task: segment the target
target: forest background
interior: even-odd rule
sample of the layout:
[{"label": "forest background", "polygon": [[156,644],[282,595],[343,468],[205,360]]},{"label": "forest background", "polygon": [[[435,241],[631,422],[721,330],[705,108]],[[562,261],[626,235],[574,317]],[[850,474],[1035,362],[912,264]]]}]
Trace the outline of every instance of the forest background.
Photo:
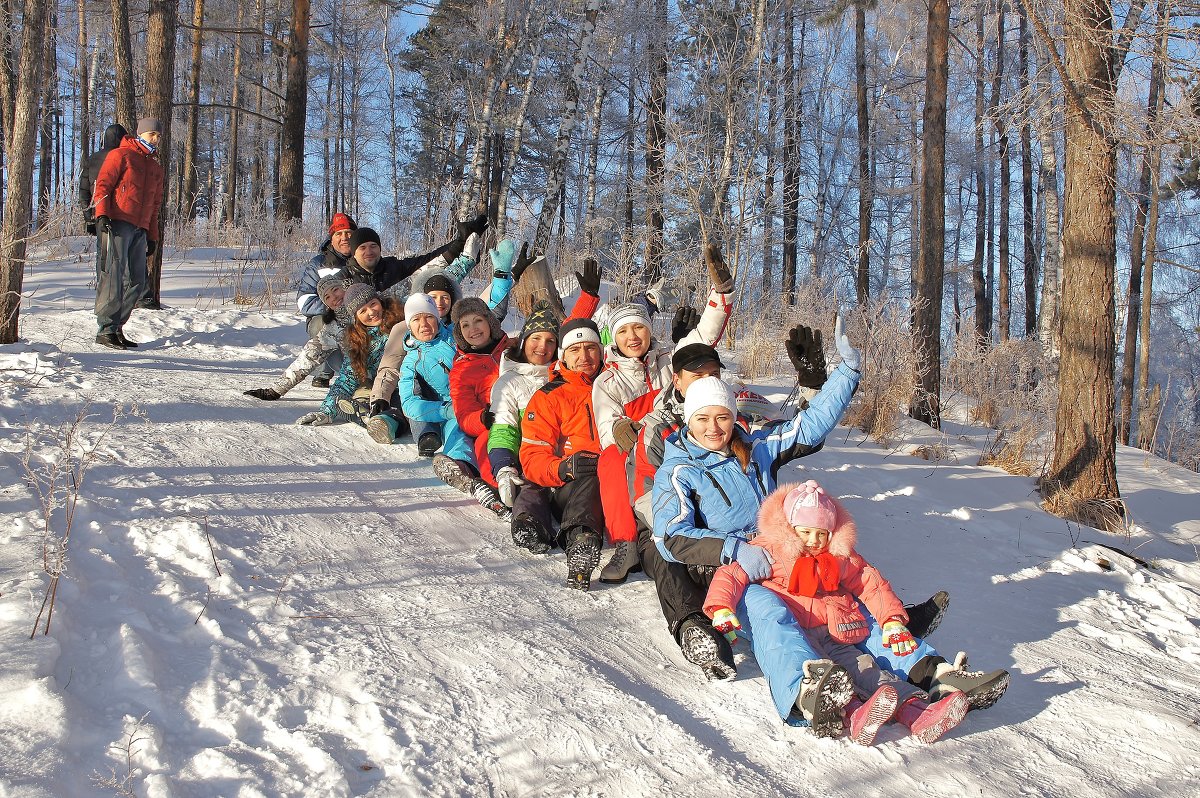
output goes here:
[{"label": "forest background", "polygon": [[[1125,523],[1115,476],[1115,442],[1135,444],[1195,470],[1200,464],[1200,259],[1196,252],[1196,193],[1200,186],[1196,2],[987,0],[966,3],[822,0],[548,0],[464,2],[162,0],[61,3],[50,0],[1,0],[0,105],[4,179],[0,249],[0,344],[17,342],[28,245],[83,234],[75,178],[108,123],[156,115],[168,123],[161,157],[169,183],[161,219],[168,248],[235,243],[277,279],[237,302],[279,304],[335,210],[380,229],[386,250],[413,251],[450,236],[454,221],[487,210],[493,237],[526,238],[546,253],[555,275],[569,276],[584,257],[597,257],[619,293],[631,293],[662,277],[684,303],[703,278],[702,249],[717,243],[736,273],[737,303],[730,338],[764,374],[779,364],[778,331],[798,320],[830,329],[834,308],[847,307],[856,336],[873,348],[855,423],[884,439],[902,412],[938,427],[947,396],[972,396],[975,419],[994,427],[993,461],[1040,477],[1047,508],[1106,528]],[[153,281],[160,281],[162,250],[152,263]]]}]

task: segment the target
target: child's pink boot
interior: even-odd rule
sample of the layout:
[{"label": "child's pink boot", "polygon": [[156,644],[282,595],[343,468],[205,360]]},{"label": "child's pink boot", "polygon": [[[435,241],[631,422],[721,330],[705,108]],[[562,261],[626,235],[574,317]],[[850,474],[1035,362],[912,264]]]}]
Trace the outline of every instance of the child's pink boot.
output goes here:
[{"label": "child's pink boot", "polygon": [[872,745],[881,727],[895,715],[899,701],[897,690],[893,686],[886,684],[881,686],[864,703],[855,697],[847,707],[847,716],[849,723],[849,736],[856,743],[866,746]]},{"label": "child's pink boot", "polygon": [[909,728],[912,736],[925,743],[932,743],[954,728],[961,722],[969,708],[969,701],[963,692],[955,692],[931,705],[914,696],[902,704],[896,714],[897,720]]}]

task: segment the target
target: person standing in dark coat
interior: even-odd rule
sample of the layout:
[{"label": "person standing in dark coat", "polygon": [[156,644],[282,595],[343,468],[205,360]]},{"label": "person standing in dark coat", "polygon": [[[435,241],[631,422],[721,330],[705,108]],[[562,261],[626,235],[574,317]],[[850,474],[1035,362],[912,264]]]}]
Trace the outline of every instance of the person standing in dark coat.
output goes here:
[{"label": "person standing in dark coat", "polygon": [[[83,160],[79,177],[77,194],[79,203],[83,211],[86,233],[96,237],[95,215],[93,211],[93,193],[95,181],[108,154],[119,146],[127,131],[122,125],[114,123],[105,130],[101,149]],[[106,249],[97,245],[96,252],[96,278],[98,283]]]}]

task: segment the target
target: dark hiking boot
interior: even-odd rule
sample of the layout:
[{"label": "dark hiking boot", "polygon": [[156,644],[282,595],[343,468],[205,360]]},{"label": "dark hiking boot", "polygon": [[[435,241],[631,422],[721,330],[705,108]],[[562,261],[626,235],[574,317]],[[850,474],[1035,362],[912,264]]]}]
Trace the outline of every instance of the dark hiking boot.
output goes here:
[{"label": "dark hiking boot", "polygon": [[620,584],[626,581],[630,573],[642,570],[639,553],[635,541],[620,541],[615,544],[615,550],[610,560],[601,571],[599,578],[604,583]]},{"label": "dark hiking boot", "polygon": [[336,404],[339,411],[348,418],[361,426],[366,426],[366,422],[370,415],[370,390],[361,388],[354,392],[352,397],[339,399]]},{"label": "dark hiking boot", "polygon": [[471,474],[463,463],[444,454],[438,454],[433,457],[432,466],[435,475],[448,485],[464,493],[471,494],[477,480],[475,476]]},{"label": "dark hiking boot", "polygon": [[95,343],[111,349],[122,350],[127,350],[128,348],[121,340],[116,333],[102,333],[96,335]]},{"label": "dark hiking boot", "polygon": [[835,738],[843,733],[843,713],[853,694],[851,681],[845,669],[827,659],[805,661],[803,668],[804,674],[796,704],[811,725],[813,732],[817,737]]},{"label": "dark hiking boot", "polygon": [[471,492],[480,505],[493,513],[502,520],[510,523],[513,518],[511,510],[501,500],[495,488],[478,479]]},{"label": "dark hiking boot", "polygon": [[909,618],[907,626],[910,632],[915,638],[924,639],[933,633],[941,623],[950,604],[949,594],[945,591],[939,591],[923,603],[915,605],[906,605],[905,610]]},{"label": "dark hiking boot", "polygon": [[324,389],[328,389],[331,384],[331,378],[318,376],[311,379],[311,383],[312,387]]},{"label": "dark hiking boot", "polygon": [[936,702],[955,691],[963,692],[968,700],[970,710],[986,709],[996,703],[1003,695],[1009,683],[1010,675],[1006,670],[1001,669],[990,672],[968,671],[967,657],[964,652],[958,652],[954,663],[942,662],[936,666],[935,673],[929,692],[931,702]]},{"label": "dark hiking boot", "polygon": [[418,455],[424,457],[433,457],[442,445],[441,437],[438,432],[430,431],[426,431],[419,436],[417,444]]},{"label": "dark hiking boot", "polygon": [[126,348],[137,348],[139,344],[129,339],[124,335],[123,330],[116,330],[116,336]]},{"label": "dark hiking boot", "polygon": [[687,660],[700,668],[709,681],[729,680],[737,675],[729,642],[708,623],[708,619],[690,615],[681,625],[679,635],[679,644],[682,652]]},{"label": "dark hiking boot", "polygon": [[599,562],[601,541],[599,535],[586,527],[580,527],[573,530],[568,535],[568,543],[566,550],[568,568],[567,587],[585,592],[590,590],[592,574]]},{"label": "dark hiking boot", "polygon": [[535,554],[546,554],[552,547],[546,542],[550,536],[537,521],[527,515],[516,516],[512,523],[511,532],[514,543],[519,547],[527,550]]}]

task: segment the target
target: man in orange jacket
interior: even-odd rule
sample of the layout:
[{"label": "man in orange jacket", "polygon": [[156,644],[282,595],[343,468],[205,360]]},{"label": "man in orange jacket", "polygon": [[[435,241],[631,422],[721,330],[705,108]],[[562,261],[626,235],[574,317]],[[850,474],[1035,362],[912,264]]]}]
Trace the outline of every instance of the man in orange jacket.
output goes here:
[{"label": "man in orange jacket", "polygon": [[118,147],[108,154],[96,178],[93,195],[96,222],[97,246],[105,248],[106,254],[98,281],[95,308],[98,325],[97,344],[119,350],[134,348],[138,344],[126,338],[122,329],[145,290],[147,278],[146,257],[153,254],[158,244],[158,217],[163,195],[163,170],[153,156],[162,136],[162,124],[159,119],[145,118],[138,121],[137,137],[125,136]]},{"label": "man in orange jacket", "polygon": [[[552,501],[534,503],[552,509],[560,521],[560,539],[565,546],[568,563],[568,587],[588,591],[592,573],[598,564],[604,526],[597,468],[600,446],[592,405],[592,384],[603,364],[599,329],[590,319],[572,319],[561,325],[558,336],[560,359],[551,370],[549,382],[535,393],[528,403],[521,424],[522,437],[519,458],[524,476],[531,484],[522,490],[549,491]],[[537,520],[548,533],[554,520],[546,517]]]}]

